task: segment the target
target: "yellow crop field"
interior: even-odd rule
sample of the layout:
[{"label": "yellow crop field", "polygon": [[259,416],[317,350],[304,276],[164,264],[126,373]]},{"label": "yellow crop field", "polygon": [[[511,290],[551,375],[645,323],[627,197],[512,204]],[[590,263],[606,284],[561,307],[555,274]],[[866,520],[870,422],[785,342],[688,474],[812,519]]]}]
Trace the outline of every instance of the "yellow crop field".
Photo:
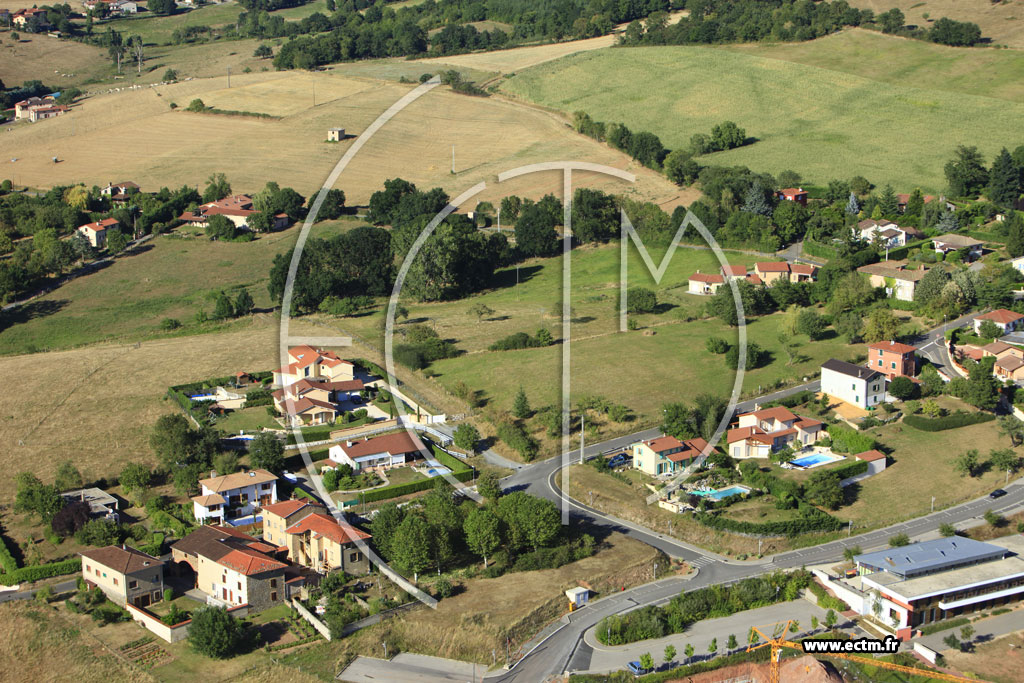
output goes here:
[{"label": "yellow crop field", "polygon": [[[225,78],[205,79],[97,95],[81,101],[69,115],[33,124],[20,123],[4,135],[5,158],[0,163],[0,178],[11,178],[15,183],[40,187],[75,183],[102,184],[122,178],[135,180],[145,191],[163,186],[202,185],[213,172],[225,172],[235,191],[256,191],[270,179],[307,195],[316,190],[352,141],[326,143],[327,127],[342,127],[356,135],[414,86],[324,73],[269,72],[232,75],[230,90]],[[627,188],[619,181],[592,179],[594,185],[668,203],[689,197],[657,173],[644,169],[622,154],[571,131],[563,117],[497,98],[474,98],[453,93],[441,85],[396,116],[360,151],[338,182],[353,204],[365,204],[386,178],[403,177],[423,187],[440,186],[453,195],[485,180],[491,187],[477,199],[496,199],[513,192],[530,196],[559,191],[562,183],[554,172],[495,187],[496,173],[528,163],[557,160],[584,160],[627,169],[641,177],[635,187]],[[282,117],[273,119],[187,112],[183,110],[194,97],[213,107],[264,113]],[[455,148],[455,174],[451,173],[453,144]]]},{"label": "yellow crop field", "polygon": [[1018,1],[991,2],[993,0],[927,0],[923,2],[919,0],[850,0],[850,6],[871,9],[877,14],[892,8],[898,8],[906,15],[905,24],[927,27],[937,19],[945,17],[959,21],[966,21],[978,24],[981,29],[983,37],[990,38],[994,44],[1003,44],[1016,48],[1024,47],[1024,6]]}]

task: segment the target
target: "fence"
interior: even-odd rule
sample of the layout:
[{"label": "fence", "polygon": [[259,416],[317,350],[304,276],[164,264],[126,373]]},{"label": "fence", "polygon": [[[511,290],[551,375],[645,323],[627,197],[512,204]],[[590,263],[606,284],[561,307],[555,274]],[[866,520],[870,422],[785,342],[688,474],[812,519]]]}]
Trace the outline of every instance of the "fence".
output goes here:
[{"label": "fence", "polygon": [[166,624],[155,615],[147,610],[126,603],[126,608],[133,619],[155,635],[170,643],[179,642],[187,637],[191,619],[172,626]]},{"label": "fence", "polygon": [[309,610],[304,607],[298,599],[292,599],[292,605],[304,619],[310,623],[326,640],[331,641],[331,633],[329,628],[313,614]]}]

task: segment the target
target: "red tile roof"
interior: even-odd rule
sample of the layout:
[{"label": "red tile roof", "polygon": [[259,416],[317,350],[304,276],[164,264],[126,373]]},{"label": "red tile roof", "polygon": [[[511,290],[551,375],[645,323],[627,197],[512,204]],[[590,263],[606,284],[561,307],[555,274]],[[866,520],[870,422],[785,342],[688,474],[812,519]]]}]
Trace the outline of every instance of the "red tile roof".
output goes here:
[{"label": "red tile roof", "polygon": [[673,453],[666,456],[668,460],[675,462],[679,462],[692,459],[698,456],[708,447],[708,442],[701,438],[695,438],[682,442],[684,450],[679,452]]},{"label": "red tile roof", "polygon": [[692,281],[703,282],[711,284],[719,284],[724,283],[724,279],[722,275],[714,274],[707,274],[698,272],[690,276],[689,280]]},{"label": "red tile roof", "polygon": [[276,481],[277,477],[268,471],[261,469],[238,472],[231,474],[201,480],[197,483],[217,493],[238,489],[250,485]]},{"label": "red tile roof", "polygon": [[268,557],[257,550],[251,550],[244,548],[237,548],[232,550],[218,560],[217,563],[242,574],[246,576],[250,576],[271,571],[282,570],[288,565]]},{"label": "red tile roof", "polygon": [[777,406],[771,408],[754,411],[749,414],[754,416],[757,420],[776,420],[784,422],[791,421],[799,418],[787,408],[783,406]]},{"label": "red tile roof", "polygon": [[119,224],[117,220],[113,218],[107,218],[96,222],[85,224],[78,229],[84,228],[94,232],[102,232]]},{"label": "red tile roof", "polygon": [[877,450],[870,450],[861,453],[855,454],[854,457],[860,460],[869,462],[881,459],[885,459],[886,455]]},{"label": "red tile roof", "polygon": [[977,320],[990,320],[997,323],[1008,324],[1024,318],[1024,315],[1022,315],[1006,309],[997,309],[985,314],[977,316]]},{"label": "red tile roof", "polygon": [[891,341],[882,341],[870,344],[868,349],[875,350],[880,350],[902,354],[915,353],[917,349],[913,346],[889,340]]},{"label": "red tile roof", "polygon": [[797,274],[813,276],[817,272],[818,268],[817,266],[809,264],[793,264],[790,271]]},{"label": "red tile roof", "polygon": [[293,499],[267,505],[261,507],[264,512],[269,512],[281,517],[286,518],[305,507],[312,504],[307,501]]},{"label": "red tile roof", "polygon": [[407,431],[403,430],[395,433],[355,442],[348,442],[338,445],[350,459],[368,455],[373,455],[387,452],[392,455],[418,453],[419,449],[416,442]]},{"label": "red tile roof", "polygon": [[660,453],[675,448],[679,448],[683,446],[682,442],[674,437],[666,435],[651,440],[648,440],[643,443],[656,453]]},{"label": "red tile roof", "polygon": [[308,531],[316,535],[322,536],[340,544],[372,538],[369,534],[348,524],[342,525],[329,515],[322,513],[313,513],[286,529],[284,533],[295,534],[300,534]]},{"label": "red tile roof", "polygon": [[807,194],[807,192],[801,188],[787,188],[779,190],[777,192],[787,195],[792,195]]},{"label": "red tile roof", "polygon": [[726,265],[722,266],[722,270],[725,274],[729,275],[738,276],[742,276],[746,275],[747,271],[747,267],[742,265]]},{"label": "red tile roof", "polygon": [[732,429],[727,432],[727,443],[731,444],[738,441],[750,439],[761,442],[766,445],[771,445],[772,441],[762,429],[754,426]]},{"label": "red tile roof", "polygon": [[763,273],[772,272],[790,272],[790,267],[788,263],[789,262],[782,261],[778,262],[756,262],[755,265],[756,270]]}]

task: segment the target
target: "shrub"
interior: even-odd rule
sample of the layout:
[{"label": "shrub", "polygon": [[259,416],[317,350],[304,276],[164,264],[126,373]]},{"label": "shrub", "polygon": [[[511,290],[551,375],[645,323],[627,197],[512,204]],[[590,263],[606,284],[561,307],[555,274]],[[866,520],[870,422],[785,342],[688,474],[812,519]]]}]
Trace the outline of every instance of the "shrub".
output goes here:
[{"label": "shrub", "polygon": [[830,425],[827,429],[832,442],[832,448],[835,452],[842,453],[859,453],[877,448],[877,442],[871,437],[867,435],[858,433],[851,429],[837,425]]},{"label": "shrub", "polygon": [[839,612],[850,610],[850,606],[842,600],[827,593],[823,586],[812,580],[808,586],[808,590],[817,597],[817,605],[823,609],[830,609]]},{"label": "shrub", "polygon": [[8,572],[0,575],[0,585],[15,585],[79,572],[81,568],[81,558],[74,558],[68,560],[42,565],[24,567],[13,572]]},{"label": "shrub", "polygon": [[453,587],[449,579],[442,577],[435,583],[435,590],[439,598],[447,598],[451,596],[453,592]]},{"label": "shrub", "polygon": [[984,412],[967,413],[962,411],[958,411],[949,415],[931,419],[916,415],[908,415],[903,418],[903,423],[922,431],[934,432],[963,427],[995,420],[995,415]]}]

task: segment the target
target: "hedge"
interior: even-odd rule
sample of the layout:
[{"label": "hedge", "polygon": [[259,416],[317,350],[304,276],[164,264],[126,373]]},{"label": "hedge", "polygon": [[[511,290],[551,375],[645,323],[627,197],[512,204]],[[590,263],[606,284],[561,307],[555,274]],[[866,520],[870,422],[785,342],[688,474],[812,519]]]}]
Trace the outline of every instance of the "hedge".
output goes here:
[{"label": "hedge", "polygon": [[859,433],[851,429],[837,425],[830,425],[827,430],[832,440],[832,448],[835,452],[842,453],[850,453],[854,454],[876,449],[877,443],[873,438],[867,435]]},{"label": "hedge", "polygon": [[791,520],[756,523],[736,520],[697,511],[694,516],[699,523],[714,529],[761,536],[786,536],[791,537],[810,532],[838,531],[845,524],[838,519],[800,500],[798,508],[802,518]]},{"label": "hedge", "polygon": [[839,255],[835,248],[805,239],[803,243],[803,252],[808,255],[820,258],[829,259],[834,259]]},{"label": "hedge", "polygon": [[18,570],[18,565],[17,561],[11,553],[6,541],[2,534],[0,534],[0,565],[5,573],[9,574]]},{"label": "hedge", "polygon": [[438,461],[454,473],[465,471],[472,471],[472,468],[460,459],[453,456],[436,446],[433,446],[432,449],[435,456]]},{"label": "hedge", "polygon": [[957,428],[991,421],[996,419],[994,414],[982,412],[969,413],[958,411],[945,417],[935,418],[927,418],[916,415],[907,415],[903,418],[904,423],[921,431],[934,432]]},{"label": "hedge", "polygon": [[868,462],[859,460],[855,460],[833,468],[827,471],[837,474],[841,480],[860,475],[868,472]]},{"label": "hedge", "polygon": [[[362,493],[360,498],[350,504],[357,502],[371,502],[389,499],[428,489],[433,488],[435,478],[397,484],[375,489]],[[451,474],[455,479],[462,482],[472,479],[473,475],[472,470],[468,469]]]},{"label": "hedge", "polygon": [[919,629],[923,635],[928,635],[945,630],[955,628],[970,623],[969,617],[959,617],[952,619],[945,620],[922,626]]},{"label": "hedge", "polygon": [[12,585],[76,573],[81,570],[81,558],[73,558],[68,560],[42,565],[27,566],[12,572],[0,575],[0,585]]},{"label": "hedge", "polygon": [[783,406],[789,408],[793,408],[799,405],[809,402],[815,398],[815,392],[807,390],[803,390],[792,395],[772,401],[766,402],[760,406],[762,409],[774,406]]},{"label": "hedge", "polygon": [[849,611],[850,606],[842,600],[837,597],[828,594],[824,587],[817,583],[812,581],[807,588],[817,597],[817,605],[823,609],[831,609],[837,612]]},{"label": "hedge", "polygon": [[932,238],[927,238],[910,242],[905,245],[888,251],[888,258],[891,260],[898,260],[907,258],[911,249],[920,247],[932,241]]}]

